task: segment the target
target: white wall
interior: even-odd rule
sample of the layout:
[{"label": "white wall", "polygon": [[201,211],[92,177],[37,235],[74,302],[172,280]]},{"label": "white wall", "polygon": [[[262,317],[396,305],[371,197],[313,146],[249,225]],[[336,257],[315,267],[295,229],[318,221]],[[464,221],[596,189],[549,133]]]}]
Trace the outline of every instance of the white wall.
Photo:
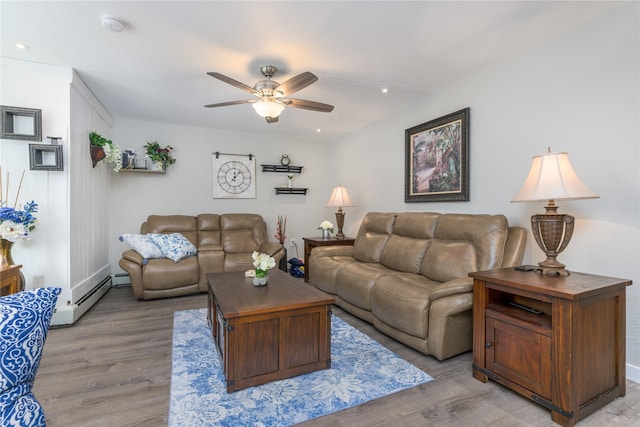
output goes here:
[{"label": "white wall", "polygon": [[97,130],[108,136],[111,118],[80,78],[69,68],[1,58],[2,79],[0,104],[4,105],[42,109],[42,141],[34,143],[49,143],[45,136],[63,137],[60,142],[63,147],[63,171],[30,171],[29,166],[29,141],[0,139],[0,158],[4,180],[8,171],[11,179],[10,196],[14,199],[22,171],[26,172],[20,195],[20,204],[34,199],[39,206],[36,216],[39,223],[30,240],[22,240],[14,245],[13,256],[15,262],[23,265],[26,289],[33,289],[33,275],[45,275],[44,285],[62,287],[51,324],[70,324],[89,307],[89,302],[80,309],[75,304],[101,281],[111,275],[107,241],[106,208],[109,204],[110,173],[91,169],[88,135],[91,130]]},{"label": "white wall", "polygon": [[[29,241],[22,239],[15,244],[12,251],[14,262],[24,265],[21,270],[25,277],[25,289],[33,288],[33,275],[45,275],[46,285],[66,287],[59,298],[59,302],[70,299],[70,290],[65,285],[68,281],[68,254],[69,250],[68,227],[68,197],[66,186],[68,175],[69,153],[69,84],[71,80],[71,69],[13,60],[2,58],[0,62],[1,66],[1,96],[0,103],[4,105],[42,110],[42,141],[31,141],[0,139],[0,162],[3,174],[3,186],[6,190],[7,172],[10,180],[10,205],[13,206],[20,178],[24,170],[24,179],[20,193],[20,206],[33,199],[38,205],[38,211],[35,215],[39,222]],[[29,160],[29,143],[48,144],[47,136],[62,137],[64,171],[31,171]]]},{"label": "white wall", "polygon": [[[112,176],[112,202],[109,214],[110,234],[110,252],[113,272],[122,272],[118,264],[122,252],[129,248],[117,239],[122,233],[136,233],[140,231],[140,226],[149,214],[182,214],[251,212],[261,214],[267,223],[270,239],[274,241],[275,228],[278,214],[287,216],[286,236],[296,238],[299,258],[304,256],[302,237],[320,235],[316,228],[324,218],[335,222],[334,212],[325,206],[331,193],[330,177],[333,160],[330,156],[328,144],[276,136],[267,132],[263,134],[233,133],[208,129],[159,123],[119,119],[114,119],[113,141],[123,149],[133,148],[140,158],[144,155],[143,145],[149,141],[158,141],[161,146],[171,145],[176,162],[167,168],[166,174],[149,174],[121,172]],[[213,153],[217,151],[223,153],[256,155],[257,198],[253,199],[213,199]],[[286,179],[286,174],[261,172],[260,164],[279,164],[281,155],[287,153],[291,159],[291,165],[303,166],[302,173],[294,175],[293,187],[309,188],[307,195],[275,195],[274,188]],[[289,247],[287,238],[288,259],[296,255],[295,249]]]},{"label": "white wall", "polygon": [[[572,270],[634,280],[634,285],[627,289],[627,347],[628,377],[640,382],[640,276],[638,266],[640,258],[640,135],[638,121],[640,116],[639,5],[635,2],[624,6],[599,19],[503,63],[481,71],[429,98],[422,108],[411,108],[333,145],[338,160],[334,181],[342,181],[359,200],[358,207],[350,210],[349,235],[357,230],[358,222],[367,211],[419,211],[505,213],[512,224],[529,227],[531,214],[544,212],[544,203],[510,204],[511,200],[523,183],[529,169],[532,156],[546,152],[548,145],[554,151],[567,151],[578,175],[601,198],[592,200],[558,202],[561,212],[576,216],[576,227],[570,245],[558,258]],[[470,202],[404,204],[404,129],[470,106]],[[545,258],[530,234],[524,262],[535,264]],[[360,159],[357,169],[352,167],[354,159]]]}]

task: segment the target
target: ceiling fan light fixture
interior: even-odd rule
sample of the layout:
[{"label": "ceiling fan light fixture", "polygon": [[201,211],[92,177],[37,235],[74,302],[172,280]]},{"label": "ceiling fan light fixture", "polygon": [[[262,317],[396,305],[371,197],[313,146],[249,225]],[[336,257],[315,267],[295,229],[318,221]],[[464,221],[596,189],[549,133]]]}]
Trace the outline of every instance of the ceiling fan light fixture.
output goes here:
[{"label": "ceiling fan light fixture", "polygon": [[251,104],[259,116],[264,117],[277,117],[281,114],[285,107],[285,106],[270,99],[264,99]]}]

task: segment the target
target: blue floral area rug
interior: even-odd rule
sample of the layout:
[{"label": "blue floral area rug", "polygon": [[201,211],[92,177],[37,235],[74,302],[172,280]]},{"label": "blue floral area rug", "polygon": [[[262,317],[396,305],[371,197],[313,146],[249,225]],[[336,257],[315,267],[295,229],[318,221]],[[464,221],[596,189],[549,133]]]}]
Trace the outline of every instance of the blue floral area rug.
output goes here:
[{"label": "blue floral area rug", "polygon": [[233,392],[227,394],[225,381],[220,362],[206,319],[206,309],[174,312],[174,322],[171,387],[170,397],[169,427],[244,426],[289,426],[347,408],[431,381],[433,378],[335,316],[332,316],[331,346],[332,364],[330,368]]}]

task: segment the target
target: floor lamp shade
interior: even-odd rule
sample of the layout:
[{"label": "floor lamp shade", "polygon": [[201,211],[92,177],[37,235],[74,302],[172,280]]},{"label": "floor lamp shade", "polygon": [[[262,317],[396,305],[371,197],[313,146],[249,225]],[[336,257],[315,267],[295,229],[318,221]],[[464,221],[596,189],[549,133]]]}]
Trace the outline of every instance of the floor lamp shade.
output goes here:
[{"label": "floor lamp shade", "polygon": [[336,186],[333,190],[330,198],[326,206],[329,207],[337,207],[339,208],[336,214],[336,221],[338,229],[336,236],[336,238],[341,239],[345,237],[345,236],[342,230],[344,223],[344,218],[345,214],[342,210],[342,207],[350,207],[354,206],[351,200],[347,191],[346,187],[340,186]]},{"label": "floor lamp shade", "polygon": [[512,201],[515,202],[548,201],[545,213],[533,215],[531,219],[532,231],[537,244],[547,256],[546,260],[538,263],[540,268],[536,269],[544,274],[555,273],[566,276],[570,272],[565,269],[565,265],[556,260],[557,255],[567,247],[573,233],[574,225],[574,217],[566,214],[558,214],[555,200],[589,199],[599,197],[588,188],[580,179],[575,172],[569,160],[567,153],[549,153],[533,157],[530,170],[524,184]]}]

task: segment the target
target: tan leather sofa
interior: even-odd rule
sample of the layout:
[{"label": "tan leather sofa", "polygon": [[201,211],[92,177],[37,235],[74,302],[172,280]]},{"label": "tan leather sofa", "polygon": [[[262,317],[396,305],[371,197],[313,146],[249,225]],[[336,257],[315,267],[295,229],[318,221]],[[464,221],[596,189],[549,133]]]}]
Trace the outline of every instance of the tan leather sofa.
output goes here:
[{"label": "tan leather sofa", "polygon": [[360,227],[354,246],[326,246],[313,248],[309,261],[310,284],[334,296],[335,303],[347,311],[373,324],[376,328],[406,345],[441,360],[472,349],[472,316],[473,284],[467,273],[519,265],[522,260],[527,233],[523,227],[509,227],[506,217],[501,215],[447,214],[422,212],[392,213],[371,213],[366,215]]},{"label": "tan leather sofa", "polygon": [[140,234],[155,233],[181,233],[198,249],[197,255],[188,257],[176,262],[167,258],[143,259],[135,250],[128,250],[123,253],[118,265],[129,274],[134,297],[141,300],[169,297],[207,291],[208,287],[205,274],[213,272],[234,271],[245,271],[253,268],[252,259],[253,250],[274,256],[277,265],[285,253],[282,244],[268,241],[266,223],[259,214],[241,214],[201,214],[196,216],[170,215],[165,216],[151,215],[141,226]]}]

